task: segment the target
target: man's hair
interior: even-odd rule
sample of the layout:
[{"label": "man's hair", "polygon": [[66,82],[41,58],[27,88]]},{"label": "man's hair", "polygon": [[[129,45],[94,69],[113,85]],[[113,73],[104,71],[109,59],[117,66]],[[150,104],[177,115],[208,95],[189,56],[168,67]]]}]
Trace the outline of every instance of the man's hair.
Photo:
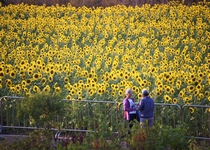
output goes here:
[{"label": "man's hair", "polygon": [[142,91],[142,95],[145,96],[149,96],[149,91],[147,89],[143,89]]},{"label": "man's hair", "polygon": [[132,90],[128,88],[129,89],[126,89],[125,93],[126,95],[133,92],[132,91]]}]

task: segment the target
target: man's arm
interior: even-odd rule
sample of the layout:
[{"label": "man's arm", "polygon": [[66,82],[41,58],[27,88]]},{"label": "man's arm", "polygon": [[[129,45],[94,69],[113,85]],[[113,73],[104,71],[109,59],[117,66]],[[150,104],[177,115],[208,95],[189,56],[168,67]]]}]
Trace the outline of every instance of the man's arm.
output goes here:
[{"label": "man's arm", "polygon": [[138,110],[139,108],[140,112],[142,110],[144,106],[144,102],[143,99],[142,99],[139,104]]}]

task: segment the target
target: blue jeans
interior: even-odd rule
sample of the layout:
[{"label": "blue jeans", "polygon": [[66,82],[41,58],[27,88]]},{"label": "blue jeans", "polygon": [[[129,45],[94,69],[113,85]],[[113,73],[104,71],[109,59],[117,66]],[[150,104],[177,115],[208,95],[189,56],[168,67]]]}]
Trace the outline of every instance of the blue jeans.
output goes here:
[{"label": "blue jeans", "polygon": [[151,127],[154,123],[154,117],[150,117],[152,118],[140,118],[140,126],[143,127],[143,121],[144,123],[147,119],[148,121],[148,127]]}]

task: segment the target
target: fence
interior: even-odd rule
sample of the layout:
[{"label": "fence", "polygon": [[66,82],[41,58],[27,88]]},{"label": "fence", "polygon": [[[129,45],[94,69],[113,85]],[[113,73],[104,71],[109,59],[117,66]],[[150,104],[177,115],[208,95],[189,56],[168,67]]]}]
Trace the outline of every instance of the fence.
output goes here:
[{"label": "fence", "polygon": [[[14,101],[18,100],[16,99],[21,99],[24,97],[10,96],[4,96],[0,98],[0,112],[1,116],[0,120],[1,118],[0,123],[2,124],[0,124],[2,127],[5,123],[3,122],[8,122],[12,122],[13,125],[15,121],[15,114],[14,116],[15,111],[13,105],[12,105]],[[6,111],[6,117],[3,116],[3,111],[6,107],[10,107],[11,108],[11,112],[10,113],[13,115],[9,117],[9,115],[9,111]],[[7,103],[5,107],[3,104],[3,101],[7,101],[5,102]],[[8,104],[8,100],[14,100],[9,103],[11,104]],[[11,120],[9,121],[9,119],[10,117]],[[6,118],[6,120],[3,119]]]},{"label": "fence", "polygon": [[113,130],[117,128],[117,125],[122,117],[121,116],[118,108],[117,103],[109,101],[101,101],[83,100],[64,100],[68,107],[67,113],[64,120],[65,123],[63,127],[66,129],[78,129],[86,131],[86,130],[90,130],[94,131],[99,127],[100,123],[101,122],[106,123],[109,127],[113,128]]},{"label": "fence", "polygon": [[155,120],[156,124],[158,121],[160,124],[169,125],[175,127],[177,127],[175,126],[181,123],[181,118],[180,114],[181,108],[179,105],[175,104],[156,103],[155,104],[155,110],[154,112],[155,116]]},{"label": "fence", "polygon": [[[124,122],[123,115],[123,107],[122,103],[107,101],[80,100],[68,100],[62,99],[65,104],[65,113],[63,117],[59,116],[55,116],[55,120],[52,121],[59,126],[53,126],[52,130],[78,131],[80,132],[95,131],[99,129],[101,123],[105,124],[108,127],[113,131],[117,131],[118,125]],[[188,123],[189,129],[189,133],[196,138],[202,139],[206,139],[210,140],[210,106],[194,105],[185,105],[182,107],[179,105],[175,104],[155,103],[155,111],[154,109],[155,117],[155,123],[158,123],[175,127],[181,123],[185,122]],[[22,97],[16,97],[7,96],[0,98],[1,106],[0,104],[1,120],[1,125],[3,125],[3,128],[8,128],[31,129],[37,129],[37,127],[30,125],[29,120],[29,116],[24,116],[24,120],[18,120],[16,116],[17,116],[17,110],[20,104],[20,100],[22,100]],[[2,100],[6,98],[8,100]]]},{"label": "fence", "polygon": [[181,118],[182,116],[182,122],[191,122],[188,124],[189,128],[188,132],[189,131],[191,135],[198,139],[209,139],[210,141],[210,106],[196,105],[184,105],[182,108],[182,113]]}]

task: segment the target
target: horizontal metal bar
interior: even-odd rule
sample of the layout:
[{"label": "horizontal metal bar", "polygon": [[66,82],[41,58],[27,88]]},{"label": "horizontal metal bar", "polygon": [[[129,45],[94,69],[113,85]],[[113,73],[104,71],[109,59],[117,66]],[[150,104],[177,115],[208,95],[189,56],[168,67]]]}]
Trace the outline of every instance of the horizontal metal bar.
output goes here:
[{"label": "horizontal metal bar", "polygon": [[[117,102],[107,101],[103,101],[89,100],[73,100],[61,99],[64,101],[80,102],[97,103],[106,103],[117,104]],[[173,104],[161,103],[155,103],[155,105],[166,106],[175,106],[181,109],[181,106],[177,104]],[[139,102],[136,102],[137,105]],[[122,104],[124,103],[119,103]]]},{"label": "horizontal metal bar", "polygon": [[210,106],[204,105],[185,105],[181,108],[188,107],[192,107],[205,108],[210,108]]},{"label": "horizontal metal bar", "polygon": [[[86,130],[72,129],[62,129],[58,131],[65,131],[78,132],[99,132],[97,131],[90,130]],[[113,132],[111,133],[118,134],[118,132],[117,132]]]},{"label": "horizontal metal bar", "polygon": [[11,135],[7,134],[0,134],[0,137],[15,137],[13,136],[18,137],[29,137],[29,135],[25,135],[15,134]]},{"label": "horizontal metal bar", "polygon": [[44,129],[42,128],[35,127],[31,127],[17,126],[2,126],[2,128],[6,128],[19,129],[34,129],[32,130],[39,129]]},{"label": "horizontal metal bar", "polygon": [[210,140],[210,138],[202,137],[193,137],[196,139],[206,140]]},{"label": "horizontal metal bar", "polygon": [[6,98],[13,99],[22,99],[26,97],[24,97],[12,96],[5,96]]},{"label": "horizontal metal bar", "polygon": [[65,131],[78,132],[96,132],[94,131],[88,130],[84,130],[74,129],[62,129],[59,131]]},{"label": "horizontal metal bar", "polygon": [[2,96],[4,97],[0,97],[0,102],[4,99],[2,98],[13,99],[24,99],[25,97],[12,96]]},{"label": "horizontal metal bar", "polygon": [[[19,126],[2,126],[2,128],[6,128],[17,129],[29,129],[34,130],[41,129],[42,130],[46,128],[31,127]],[[50,128],[50,130],[57,131],[60,129],[54,128]]]},{"label": "horizontal metal bar", "polygon": [[109,101],[105,101],[91,100],[73,100],[61,99],[64,101],[78,102],[82,102],[95,103],[107,103],[116,104],[116,102]]},{"label": "horizontal metal bar", "polygon": [[[181,106],[177,104],[173,104],[165,103],[154,103],[154,105],[163,106],[175,106],[179,108],[180,110],[181,108]],[[139,102],[135,102],[135,104],[139,104]]]},{"label": "horizontal metal bar", "polygon": [[26,97],[13,96],[4,96],[0,98],[1,99],[5,98],[12,99],[22,99]]},{"label": "horizontal metal bar", "polygon": [[162,106],[175,106],[179,108],[180,110],[181,108],[181,106],[177,104],[173,104],[163,103],[155,103],[155,105]]},{"label": "horizontal metal bar", "polygon": [[[87,130],[73,129],[60,129],[60,130],[56,128],[50,128],[50,130],[55,131],[64,131],[79,132],[98,132],[96,131],[91,130]],[[30,129],[34,130],[39,129],[46,129],[44,128],[33,127],[29,127],[15,126],[3,126],[3,128],[7,128],[18,129]],[[117,134],[119,132],[112,132]]]}]

